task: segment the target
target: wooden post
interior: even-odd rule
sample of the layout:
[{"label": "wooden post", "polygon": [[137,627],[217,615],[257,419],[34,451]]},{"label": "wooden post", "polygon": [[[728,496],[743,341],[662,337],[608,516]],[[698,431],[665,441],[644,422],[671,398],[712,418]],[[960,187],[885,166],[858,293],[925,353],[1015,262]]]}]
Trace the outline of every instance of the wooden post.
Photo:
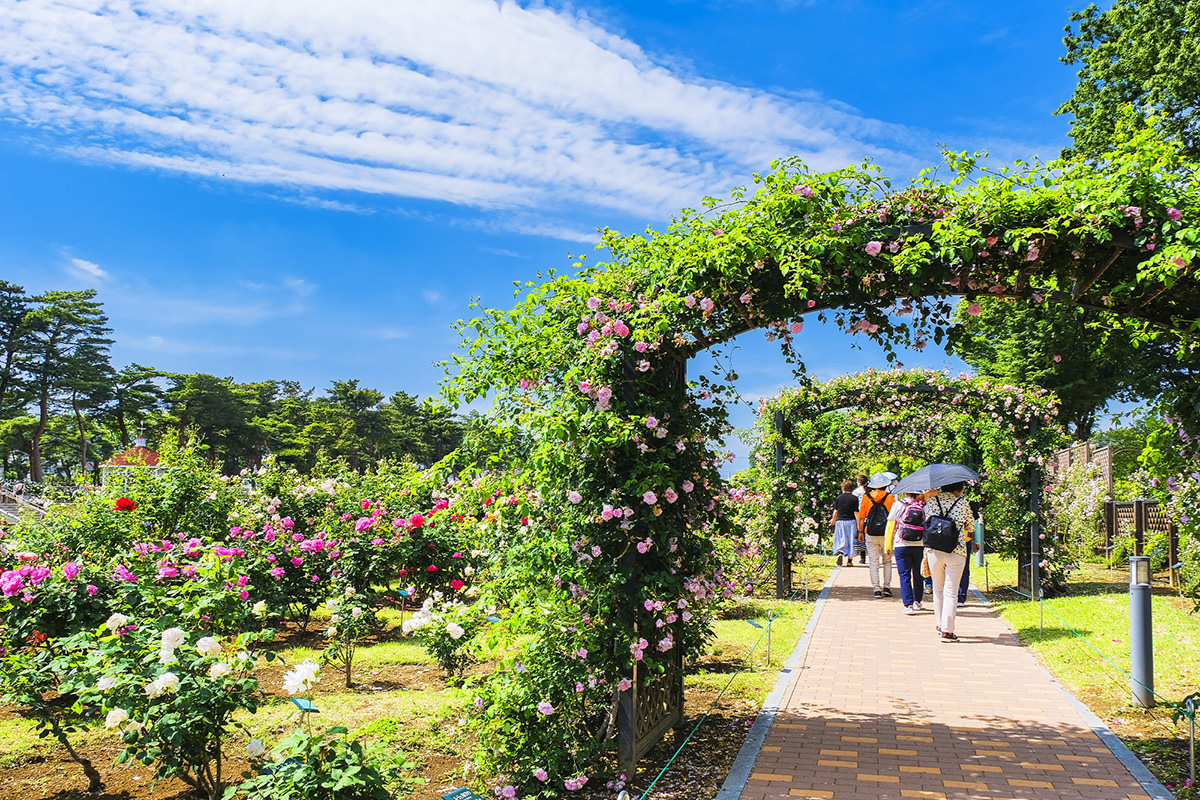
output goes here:
[{"label": "wooden post", "polygon": [[1175,566],[1179,560],[1179,551],[1178,530],[1173,520],[1168,522],[1168,557],[1170,586],[1174,589],[1178,589],[1180,584],[1178,571]]},{"label": "wooden post", "polygon": [[1139,556],[1143,555],[1143,548],[1145,536],[1146,502],[1144,498],[1133,500],[1134,512],[1134,551],[1133,555]]},{"label": "wooden post", "polygon": [[[776,598],[787,598],[791,588],[791,565],[790,546],[788,534],[790,527],[788,523],[790,515],[785,511],[781,511],[775,522],[775,534],[776,566],[775,570]],[[775,466],[777,482],[784,477],[784,447],[782,439],[784,431],[784,418],[782,410],[777,409],[774,413],[774,426],[778,437],[775,444]]]}]

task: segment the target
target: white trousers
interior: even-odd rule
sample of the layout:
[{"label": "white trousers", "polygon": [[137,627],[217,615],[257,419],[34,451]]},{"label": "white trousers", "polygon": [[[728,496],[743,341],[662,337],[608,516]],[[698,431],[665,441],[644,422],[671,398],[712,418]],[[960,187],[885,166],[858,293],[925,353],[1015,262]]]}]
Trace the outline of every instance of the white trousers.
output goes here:
[{"label": "white trousers", "polygon": [[[892,570],[892,560],[884,554],[884,545],[886,536],[875,536],[865,535],[867,559],[870,579],[874,591],[883,588],[890,589]],[[883,572],[882,586],[879,579],[879,573],[881,565]]]},{"label": "white trousers", "polygon": [[966,563],[966,556],[959,554],[942,552],[927,547],[924,552],[930,568],[933,585],[933,609],[937,626],[944,632],[954,633],[955,628],[958,588]]}]

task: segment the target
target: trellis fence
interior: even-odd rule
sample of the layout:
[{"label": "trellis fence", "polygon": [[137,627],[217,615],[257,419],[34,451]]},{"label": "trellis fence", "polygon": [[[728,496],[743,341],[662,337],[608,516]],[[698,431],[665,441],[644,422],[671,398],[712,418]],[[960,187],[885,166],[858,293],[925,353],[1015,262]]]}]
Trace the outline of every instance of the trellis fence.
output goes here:
[{"label": "trellis fence", "polygon": [[1170,586],[1178,589],[1179,539],[1177,527],[1160,504],[1152,500],[1141,499],[1123,502],[1106,501],[1103,520],[1104,544],[1106,552],[1110,552],[1117,542],[1122,539],[1132,538],[1133,555],[1148,555],[1144,551],[1148,539],[1156,534],[1166,534],[1167,546],[1167,561],[1170,568]]}]

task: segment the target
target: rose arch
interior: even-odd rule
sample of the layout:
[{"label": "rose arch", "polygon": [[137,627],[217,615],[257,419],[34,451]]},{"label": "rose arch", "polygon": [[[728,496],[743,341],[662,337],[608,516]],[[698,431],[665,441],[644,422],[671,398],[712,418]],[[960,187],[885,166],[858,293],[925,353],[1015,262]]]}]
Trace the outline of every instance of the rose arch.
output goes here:
[{"label": "rose arch", "polygon": [[[826,515],[843,479],[860,463],[883,463],[900,473],[929,462],[962,462],[982,473],[979,488],[986,505],[990,549],[1022,557],[1026,564],[1037,540],[1036,520],[1030,510],[1037,504],[1038,467],[1066,438],[1057,421],[1058,409],[1055,397],[1046,391],[998,384],[982,378],[921,369],[896,369],[841,376],[827,382],[789,388],[761,402],[751,468],[741,478],[770,499],[759,510],[772,534],[770,546],[777,558],[777,591],[790,582],[786,566],[798,517]],[[1059,570],[1052,568],[1042,574],[1052,585],[1058,581]],[[1022,579],[1032,585],[1034,572],[1022,572]],[[1034,523],[1032,538],[1023,535]],[[1039,566],[1053,566],[1039,557]]]},{"label": "rose arch", "polygon": [[[626,734],[619,739],[622,761],[634,760],[641,743],[673,719],[654,715],[677,696],[680,660],[706,641],[706,606],[728,589],[711,540],[727,528],[719,441],[726,432],[731,382],[687,378],[687,359],[749,330],[764,328],[803,379],[803,362],[792,346],[806,314],[818,314],[884,346],[937,344],[953,332],[950,316],[954,299],[992,296],[1036,304],[1067,303],[1100,309],[1113,324],[1133,324],[1189,342],[1200,314],[1196,220],[1200,219],[1200,171],[1147,134],[1098,165],[1067,161],[987,172],[966,156],[947,156],[945,180],[931,173],[894,187],[869,165],[816,174],[796,160],[782,161],[725,204],[707,200],[701,210],[686,210],[664,231],[634,236],[602,235],[612,260],[601,264],[576,263],[570,275],[547,274],[518,288],[518,300],[511,310],[482,309],[461,327],[465,342],[444,391],[451,402],[491,397],[493,421],[520,433],[520,457],[500,455],[487,464],[539,499],[522,513],[521,526],[492,528],[496,572],[520,576],[519,589],[501,599],[512,607],[512,621],[534,635],[484,682],[480,702],[492,733],[483,737],[493,768],[521,787],[540,788],[531,773],[553,757],[553,771],[567,775],[595,753],[613,709]],[[534,709],[538,698],[574,707],[579,725],[547,725]]]}]

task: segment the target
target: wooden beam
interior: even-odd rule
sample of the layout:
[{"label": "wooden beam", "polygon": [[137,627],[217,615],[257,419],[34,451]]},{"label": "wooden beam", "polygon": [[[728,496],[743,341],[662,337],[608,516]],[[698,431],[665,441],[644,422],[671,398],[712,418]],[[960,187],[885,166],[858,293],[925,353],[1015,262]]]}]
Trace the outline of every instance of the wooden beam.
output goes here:
[{"label": "wooden beam", "polygon": [[1077,300],[1092,287],[1095,283],[1116,260],[1122,252],[1123,248],[1114,247],[1105,261],[1098,267],[1082,282],[1077,282],[1072,289],[1071,296],[1073,301]]}]

